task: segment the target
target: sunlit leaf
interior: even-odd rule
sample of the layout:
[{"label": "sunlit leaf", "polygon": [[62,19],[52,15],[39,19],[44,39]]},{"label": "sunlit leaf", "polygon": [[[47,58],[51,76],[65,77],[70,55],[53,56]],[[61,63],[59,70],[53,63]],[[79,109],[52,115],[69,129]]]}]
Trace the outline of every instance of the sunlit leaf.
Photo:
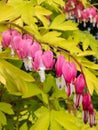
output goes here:
[{"label": "sunlit leaf", "polygon": [[7,103],[3,102],[0,102],[0,111],[1,111],[8,114],[14,114],[14,112],[11,105]]},{"label": "sunlit leaf", "polygon": [[[55,82],[55,81],[54,77],[50,74],[49,73],[46,77],[46,79],[43,85],[43,91],[46,93],[48,93],[51,89],[53,87],[56,85]],[[50,81],[51,81],[51,82],[50,83]]]},{"label": "sunlit leaf", "polygon": [[0,82],[5,85],[6,84],[6,80],[0,73]]},{"label": "sunlit leaf", "polygon": [[25,98],[37,95],[41,93],[41,91],[35,83],[27,83],[27,87],[28,86],[26,91],[24,92],[23,97],[24,98]]},{"label": "sunlit leaf", "polygon": [[79,53],[78,52],[77,56],[84,56],[95,55],[95,52],[93,51],[84,51]]},{"label": "sunlit leaf", "polygon": [[35,14],[39,13],[41,15],[50,15],[52,12],[49,10],[41,6],[36,6],[35,9]]},{"label": "sunlit leaf", "polygon": [[6,20],[8,20],[13,14],[13,7],[9,5],[0,5],[0,22]]},{"label": "sunlit leaf", "polygon": [[[84,69],[85,78],[86,78],[87,86],[90,93],[92,95],[95,88],[95,85],[96,87],[98,86],[98,80],[97,77],[91,71],[85,68]],[[97,92],[98,92],[98,89],[97,89]],[[97,85],[97,86],[96,86]]]},{"label": "sunlit leaf", "polygon": [[50,26],[51,29],[64,30],[62,31],[71,30],[77,30],[77,24],[76,24],[71,21],[65,21],[65,15],[63,14],[61,14],[57,16],[53,21]]},{"label": "sunlit leaf", "polygon": [[90,61],[86,59],[82,59],[81,61],[83,66],[96,70],[98,70],[98,64],[94,64],[96,63]]},{"label": "sunlit leaf", "polygon": [[64,6],[64,1],[62,0],[54,0],[52,1],[59,5]]},{"label": "sunlit leaf", "polygon": [[7,120],[5,114],[4,113],[0,111],[0,124],[2,125],[6,125],[7,124]]},{"label": "sunlit leaf", "polygon": [[28,130],[28,128],[27,123],[24,123],[20,128],[19,130]]},{"label": "sunlit leaf", "polygon": [[[32,130],[48,130],[49,124],[49,113],[47,109],[45,108],[41,108],[40,113],[38,112],[34,113],[37,114],[38,118],[39,117],[35,124],[29,129]],[[42,112],[42,110],[43,110],[43,111]]]},{"label": "sunlit leaf", "polygon": [[39,5],[45,1],[46,0],[37,0],[38,5]]},{"label": "sunlit leaf", "polygon": [[23,71],[11,64],[6,61],[2,60],[1,59],[0,63],[3,63],[1,64],[5,66],[3,66],[5,71],[6,71],[13,77],[14,74],[16,77],[24,80],[30,82],[34,81],[33,77],[28,74],[27,73]]},{"label": "sunlit leaf", "polygon": [[[80,129],[76,126],[75,121],[75,117],[73,115],[69,114],[64,111],[52,111],[52,116],[54,116],[55,121],[56,121],[67,130],[73,129],[78,130]],[[70,126],[70,124],[71,124],[71,125]]]}]

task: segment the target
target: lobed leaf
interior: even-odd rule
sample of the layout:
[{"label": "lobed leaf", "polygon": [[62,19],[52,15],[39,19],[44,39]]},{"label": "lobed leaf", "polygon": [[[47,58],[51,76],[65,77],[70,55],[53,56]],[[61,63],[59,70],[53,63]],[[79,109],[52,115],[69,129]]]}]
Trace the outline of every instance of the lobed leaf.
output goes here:
[{"label": "lobed leaf", "polygon": [[64,31],[69,30],[77,30],[77,24],[76,24],[69,20],[70,21],[65,21],[65,15],[63,14],[58,15],[56,18],[55,17],[49,28],[51,29],[55,29]]},{"label": "lobed leaf", "polygon": [[0,102],[0,111],[1,111],[8,114],[14,114],[14,112],[12,108],[12,105],[8,104],[10,103]]},{"label": "lobed leaf", "polygon": [[5,125],[7,125],[7,120],[5,115],[1,110],[0,113],[0,126]]}]

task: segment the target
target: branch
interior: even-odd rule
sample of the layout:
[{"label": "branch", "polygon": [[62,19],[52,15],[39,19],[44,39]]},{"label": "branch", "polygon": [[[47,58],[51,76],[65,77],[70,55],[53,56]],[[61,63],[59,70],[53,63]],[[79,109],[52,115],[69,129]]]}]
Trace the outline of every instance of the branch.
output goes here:
[{"label": "branch", "polygon": [[[89,93],[89,90],[88,89],[86,80],[85,75],[84,73],[82,64],[69,52],[67,51],[62,48],[55,46],[45,42],[41,42],[40,44],[44,44],[49,46],[50,47],[57,49],[57,50],[62,52],[66,54],[70,57],[77,63],[80,68],[81,72],[83,75],[85,81],[86,87],[87,92]],[[33,37],[34,37],[35,40],[37,40],[34,36],[33,34],[32,34],[28,31],[22,27],[14,23],[10,22],[4,22],[1,24],[7,25],[8,25],[8,24],[18,28],[25,32],[29,34]]]}]

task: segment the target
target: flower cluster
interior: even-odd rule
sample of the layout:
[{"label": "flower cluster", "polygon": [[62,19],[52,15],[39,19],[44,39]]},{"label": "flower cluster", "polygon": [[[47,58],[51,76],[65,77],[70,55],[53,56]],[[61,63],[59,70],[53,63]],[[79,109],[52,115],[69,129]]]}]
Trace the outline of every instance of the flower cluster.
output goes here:
[{"label": "flower cluster", "polygon": [[25,69],[31,71],[33,69],[37,71],[38,71],[39,74],[42,82],[45,80],[45,72],[44,72],[47,68],[47,70],[51,70],[54,64],[55,60],[53,59],[53,55],[52,51],[49,50],[49,51],[42,52],[41,47],[41,45],[29,35],[27,34],[22,35],[17,31],[13,29],[10,29],[2,33],[2,46],[6,48],[9,47],[11,48],[11,55],[14,56],[15,54],[16,53],[20,59],[22,59],[24,63]]},{"label": "flower cluster", "polygon": [[96,114],[94,110],[93,105],[91,102],[91,96],[88,94],[84,94],[83,97],[82,106],[83,104],[83,117],[84,123],[90,122],[89,123],[91,127],[94,125],[96,125],[96,120],[95,116]]},{"label": "flower cluster", "polygon": [[31,71],[33,69],[38,72],[40,77],[40,81],[43,82],[45,81],[45,70],[52,70],[54,66],[55,70],[56,76],[56,83],[59,89],[61,89],[65,88],[67,94],[69,98],[73,92],[74,94],[75,92],[74,101],[77,108],[82,104],[84,113],[83,115],[84,121],[84,123],[87,123],[87,120],[90,124],[90,126],[92,126],[96,124],[95,116],[95,112],[93,106],[91,102],[91,98],[89,94],[84,91],[86,85],[85,84],[85,79],[83,74],[81,72],[77,77],[77,69],[75,63],[73,62],[66,61],[65,57],[61,55],[58,55],[56,60],[55,58],[54,60],[54,56],[52,51],[51,50],[43,51],[41,46],[39,42],[34,39],[33,37],[28,34],[25,34],[21,35],[17,30],[13,29],[10,29],[2,33],[2,46],[5,48],[11,47],[11,54],[13,57],[16,53],[20,59],[24,62],[25,69]]},{"label": "flower cluster", "polygon": [[96,8],[92,7],[88,8],[84,8],[84,6],[81,1],[75,0],[69,0],[65,5],[64,9],[63,10],[66,14],[67,18],[70,19],[73,17],[77,19],[78,22],[83,22],[84,23],[84,27],[85,27],[87,22],[88,22],[92,23],[94,27],[97,26],[98,28],[98,14],[96,10]]}]

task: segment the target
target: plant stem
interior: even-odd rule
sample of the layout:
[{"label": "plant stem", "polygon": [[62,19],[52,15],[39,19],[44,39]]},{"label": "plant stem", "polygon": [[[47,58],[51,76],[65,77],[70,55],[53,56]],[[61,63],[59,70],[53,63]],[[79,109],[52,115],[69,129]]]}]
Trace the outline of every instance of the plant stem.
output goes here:
[{"label": "plant stem", "polygon": [[[85,75],[84,73],[82,64],[69,52],[65,50],[64,49],[57,46],[55,46],[45,42],[41,42],[40,44],[44,44],[49,46],[50,47],[57,49],[59,51],[63,52],[73,59],[78,65],[80,68],[81,72],[83,75],[85,81],[86,87],[87,92],[89,93],[89,90],[88,89],[86,80]],[[7,25],[8,25],[8,24],[18,28],[25,32],[29,34],[33,37],[34,37],[35,40],[37,40],[34,36],[33,34],[32,34],[28,31],[22,27],[14,23],[10,22],[4,22],[1,24]]]}]

